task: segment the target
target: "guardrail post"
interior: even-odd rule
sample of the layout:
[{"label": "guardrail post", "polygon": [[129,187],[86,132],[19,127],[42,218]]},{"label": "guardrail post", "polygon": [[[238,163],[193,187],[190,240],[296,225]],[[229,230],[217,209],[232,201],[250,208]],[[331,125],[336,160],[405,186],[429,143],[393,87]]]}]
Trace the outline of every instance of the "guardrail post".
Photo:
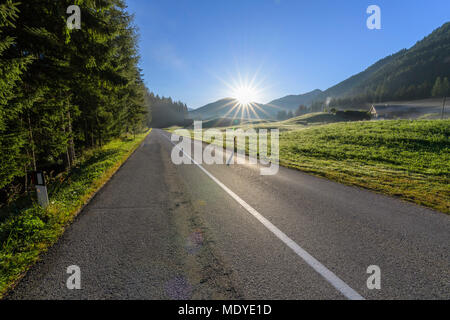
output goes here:
[{"label": "guardrail post", "polygon": [[37,195],[38,203],[40,206],[44,208],[44,209],[48,207],[49,203],[48,193],[46,185],[45,178],[43,172],[39,171],[37,171],[33,173],[33,182],[35,186]]}]

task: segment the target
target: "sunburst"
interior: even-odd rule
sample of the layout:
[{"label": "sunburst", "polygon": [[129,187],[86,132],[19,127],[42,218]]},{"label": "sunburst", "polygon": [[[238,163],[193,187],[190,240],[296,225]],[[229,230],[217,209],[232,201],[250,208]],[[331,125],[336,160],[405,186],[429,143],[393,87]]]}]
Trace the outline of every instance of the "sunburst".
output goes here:
[{"label": "sunburst", "polygon": [[268,88],[261,85],[265,82],[265,79],[258,76],[259,70],[251,77],[247,76],[242,78],[241,72],[237,71],[237,75],[230,81],[225,81],[219,77],[217,77],[225,86],[227,90],[226,92],[227,96],[234,99],[222,107],[231,107],[224,116],[232,118],[233,120],[239,118],[243,120],[246,118],[260,119],[260,115],[263,114],[270,116],[260,105],[262,99],[266,96]]},{"label": "sunburst", "polygon": [[236,99],[239,104],[239,105],[244,106],[244,107],[249,105],[252,103],[254,103],[260,99],[260,97],[258,89],[248,84],[242,84],[233,89],[232,96],[235,100]]}]

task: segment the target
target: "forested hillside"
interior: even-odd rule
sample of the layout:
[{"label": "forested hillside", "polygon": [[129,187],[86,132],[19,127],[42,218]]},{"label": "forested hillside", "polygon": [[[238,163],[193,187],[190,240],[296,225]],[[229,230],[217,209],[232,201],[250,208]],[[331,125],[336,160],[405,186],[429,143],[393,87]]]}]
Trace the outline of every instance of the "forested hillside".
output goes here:
[{"label": "forested hillside", "polygon": [[2,204],[10,195],[25,191],[30,183],[27,174],[35,170],[62,170],[71,168],[81,153],[88,148],[98,147],[115,138],[140,131],[147,125],[148,91],[144,85],[138,63],[137,33],[133,25],[133,18],[128,14],[123,0],[96,1],[92,0],[79,0],[75,2],[81,9],[81,29],[69,29],[66,23],[69,16],[66,9],[75,1],[59,0],[28,0],[20,2],[6,0],[0,6],[0,196]]},{"label": "forested hillside", "polygon": [[170,97],[168,98],[156,96],[152,93],[147,93],[146,98],[147,105],[149,106],[149,113],[152,117],[148,117],[148,127],[154,127],[161,128],[168,127],[174,125],[188,125],[189,123],[187,119],[188,117],[188,108],[185,104],[181,102],[177,102],[173,101]]},{"label": "forested hillside", "polygon": [[422,99],[433,97],[441,97],[449,94],[450,62],[450,22],[445,24],[426,37],[411,48],[402,50],[379,61],[362,72],[324,91],[318,100],[322,103],[313,104],[313,109],[321,110],[323,102],[330,98],[328,107],[357,107],[369,102]]}]

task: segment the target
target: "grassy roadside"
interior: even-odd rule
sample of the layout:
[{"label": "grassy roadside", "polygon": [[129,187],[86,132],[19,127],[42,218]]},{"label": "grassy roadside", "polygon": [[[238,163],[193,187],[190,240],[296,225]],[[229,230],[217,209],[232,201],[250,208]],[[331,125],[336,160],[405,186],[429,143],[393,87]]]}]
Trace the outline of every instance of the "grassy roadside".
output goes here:
[{"label": "grassy roadside", "polygon": [[99,149],[88,152],[78,164],[69,174],[62,178],[60,183],[56,183],[49,187],[49,196],[51,204],[47,210],[34,206],[12,215],[0,224],[0,299],[19,281],[30,267],[38,260],[40,255],[53,245],[64,232],[66,227],[70,224],[83,207],[102,186],[106,183],[142,142],[149,132],[135,136],[137,138],[124,140],[118,139],[111,142]]},{"label": "grassy roadside", "polygon": [[450,213],[450,143],[449,139],[450,127],[450,120],[418,121],[399,120],[391,121],[357,122],[333,124],[304,130],[285,133],[280,136],[280,156],[282,165],[325,177],[349,185],[354,185],[389,195],[396,196],[408,201],[435,209],[445,213]]},{"label": "grassy roadside", "polygon": [[[356,186],[393,196],[450,214],[450,120],[424,120],[418,121],[394,120],[392,121],[371,121],[338,123],[299,128],[280,132],[280,165],[293,168],[342,183]],[[272,123],[271,127],[276,127],[276,123]]]}]

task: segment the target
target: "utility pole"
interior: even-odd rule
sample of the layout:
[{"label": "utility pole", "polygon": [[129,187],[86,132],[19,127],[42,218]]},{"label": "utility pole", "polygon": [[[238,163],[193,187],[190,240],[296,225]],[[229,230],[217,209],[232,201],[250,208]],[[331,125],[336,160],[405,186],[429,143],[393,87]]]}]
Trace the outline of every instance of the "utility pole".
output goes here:
[{"label": "utility pole", "polygon": [[235,149],[236,151],[237,149],[237,138],[235,135],[233,138],[233,150],[228,160],[227,161],[227,166],[230,166],[230,164],[234,156]]},{"label": "utility pole", "polygon": [[446,97],[444,97],[443,102],[442,111],[442,115],[441,117],[442,121],[444,119],[445,109]]}]

